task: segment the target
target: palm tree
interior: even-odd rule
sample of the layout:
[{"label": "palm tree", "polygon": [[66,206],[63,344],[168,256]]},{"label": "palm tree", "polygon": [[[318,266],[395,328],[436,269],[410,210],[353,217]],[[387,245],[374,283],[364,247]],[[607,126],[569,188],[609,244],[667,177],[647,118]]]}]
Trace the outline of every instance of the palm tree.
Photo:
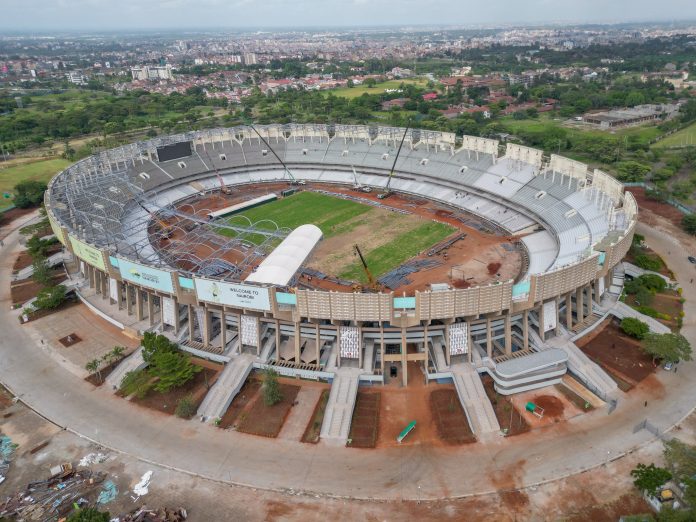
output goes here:
[{"label": "palm tree", "polygon": [[98,359],[94,359],[85,364],[85,369],[92,374],[96,373],[100,384],[102,380],[100,369],[101,365],[101,361]]}]

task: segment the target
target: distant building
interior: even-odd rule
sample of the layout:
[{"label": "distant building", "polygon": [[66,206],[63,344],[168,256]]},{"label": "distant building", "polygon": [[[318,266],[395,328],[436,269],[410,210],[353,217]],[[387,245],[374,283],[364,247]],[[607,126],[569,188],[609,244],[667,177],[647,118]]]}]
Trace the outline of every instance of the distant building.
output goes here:
[{"label": "distant building", "polygon": [[79,71],[73,71],[66,74],[66,78],[67,78],[69,82],[75,85],[86,85],[88,82],[88,78]]},{"label": "distant building", "polygon": [[628,108],[595,113],[590,113],[583,116],[583,121],[590,124],[597,125],[601,128],[605,129],[637,125],[673,116],[679,111],[679,104],[655,104],[653,105],[640,105],[632,108]]},{"label": "distant building", "polygon": [[171,65],[168,64],[163,66],[143,66],[131,68],[131,73],[133,80],[139,80],[143,81],[150,80],[172,80],[174,77]]},{"label": "distant building", "polygon": [[244,65],[253,65],[258,64],[258,61],[256,53],[244,53],[242,57]]}]

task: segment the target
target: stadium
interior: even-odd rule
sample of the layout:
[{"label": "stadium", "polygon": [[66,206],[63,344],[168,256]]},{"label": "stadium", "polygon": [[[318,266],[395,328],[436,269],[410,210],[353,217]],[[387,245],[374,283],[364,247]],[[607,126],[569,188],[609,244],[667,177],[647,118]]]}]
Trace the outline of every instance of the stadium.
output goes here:
[{"label": "stadium", "polygon": [[[271,366],[283,375],[332,382],[321,438],[346,443],[358,388],[364,384],[407,384],[414,378],[453,383],[472,429],[477,436],[501,431],[479,378],[483,373],[493,378],[497,393],[508,395],[558,383],[567,372],[602,399],[617,385],[573,345],[561,343],[568,333],[579,333],[599,320],[601,310],[618,299],[623,275],[616,269],[631,245],[637,218],[636,200],[612,176],[576,161],[512,143],[424,130],[365,126],[292,124],[205,130],[151,139],[95,154],[69,167],[51,181],[44,200],[53,232],[79,262],[79,270],[104,304],[101,314],[120,309],[176,341],[186,351],[227,365],[221,377],[208,393],[197,412],[204,421],[220,418],[253,370]],[[127,365],[109,379],[123,378]]]}]

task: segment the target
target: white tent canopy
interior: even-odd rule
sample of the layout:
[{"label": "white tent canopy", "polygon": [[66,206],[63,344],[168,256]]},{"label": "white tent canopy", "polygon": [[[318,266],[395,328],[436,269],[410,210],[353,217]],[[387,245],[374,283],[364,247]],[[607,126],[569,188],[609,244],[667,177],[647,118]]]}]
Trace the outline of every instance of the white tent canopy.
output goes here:
[{"label": "white tent canopy", "polygon": [[316,245],[321,239],[323,235],[321,231],[317,226],[310,224],[305,224],[292,231],[268,257],[261,262],[256,271],[249,275],[244,281],[249,282],[285,286],[289,283],[295,273],[310,255]]}]

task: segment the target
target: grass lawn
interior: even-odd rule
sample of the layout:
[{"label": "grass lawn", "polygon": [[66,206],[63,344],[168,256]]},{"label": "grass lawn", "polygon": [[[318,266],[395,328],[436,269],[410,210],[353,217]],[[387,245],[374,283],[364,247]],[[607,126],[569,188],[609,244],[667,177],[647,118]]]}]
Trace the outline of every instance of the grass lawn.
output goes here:
[{"label": "grass lawn", "polygon": [[364,85],[359,85],[352,88],[344,87],[325,91],[326,93],[330,93],[336,96],[346,97],[350,99],[358,97],[365,93],[372,94],[381,94],[387,89],[398,89],[402,83],[407,84],[414,84],[423,87],[427,84],[427,80],[422,78],[415,78],[413,79],[391,80],[375,84],[375,87],[368,87]]},{"label": "grass lawn", "polygon": [[[369,211],[372,207],[355,202],[313,192],[305,191],[239,213],[253,222],[258,222],[258,228],[271,229],[275,228],[269,223],[263,223],[262,220],[272,220],[280,227],[287,227],[293,229],[304,224],[314,224],[321,229],[326,238],[346,231],[342,224],[354,217]],[[243,220],[237,216],[233,216],[228,219],[228,223],[235,225],[244,224]],[[234,233],[220,229],[220,233],[230,236]]]},{"label": "grass lawn", "polygon": [[19,165],[3,169],[0,163],[0,209],[7,208],[13,204],[13,200],[2,197],[2,193],[12,193],[15,185],[21,181],[30,180],[37,180],[46,182],[56,174],[72,163],[69,160],[60,159],[51,159]]},{"label": "grass lawn", "polygon": [[654,147],[669,147],[696,146],[696,123],[694,123],[689,126],[659,141],[652,146]]},{"label": "grass lawn", "polygon": [[[436,222],[427,222],[413,230],[397,236],[391,241],[365,254],[366,261],[371,271],[376,278],[388,272],[432,245],[444,239],[455,231],[454,227]],[[340,274],[342,278],[359,281],[366,283],[367,279],[361,264],[357,262],[351,265],[349,269]]]}]

